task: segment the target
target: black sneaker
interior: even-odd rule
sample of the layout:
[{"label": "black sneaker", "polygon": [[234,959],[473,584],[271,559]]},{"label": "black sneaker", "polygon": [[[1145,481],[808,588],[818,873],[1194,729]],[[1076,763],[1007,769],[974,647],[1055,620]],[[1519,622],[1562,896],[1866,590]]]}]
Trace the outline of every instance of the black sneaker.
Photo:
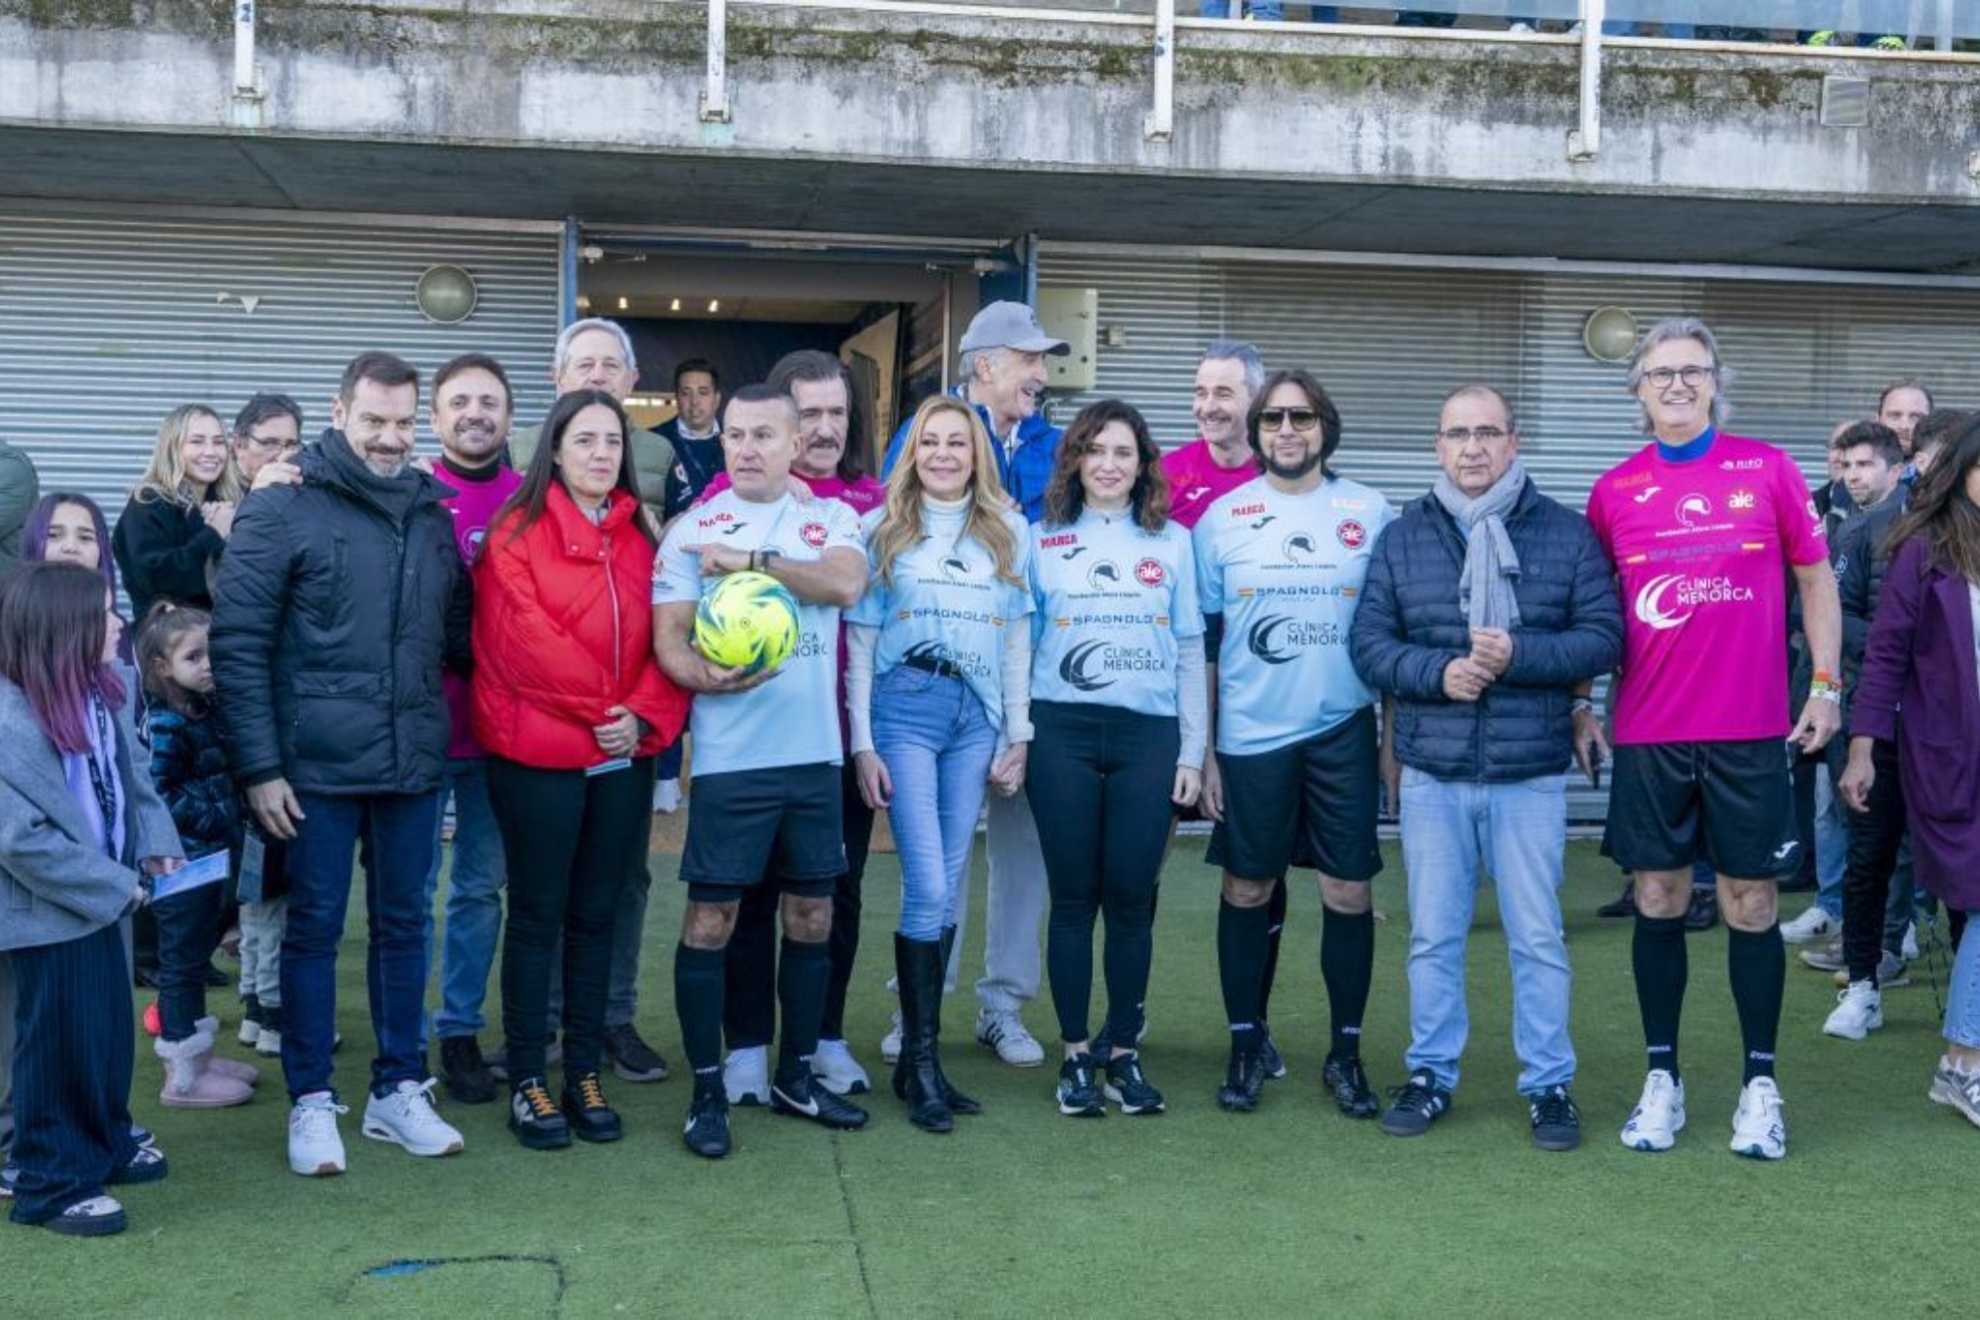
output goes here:
[{"label": "black sneaker", "polygon": [[827,1128],[837,1130],[856,1130],[864,1127],[870,1118],[867,1111],[828,1090],[809,1070],[808,1059],[802,1072],[794,1077],[777,1076],[771,1087],[771,1108],[773,1112],[807,1119]]},{"label": "black sneaker", "polygon": [[562,1111],[573,1133],[581,1140],[596,1143],[617,1141],[623,1133],[620,1119],[603,1094],[598,1073],[592,1072],[567,1080],[561,1096]]},{"label": "black sneaker", "polygon": [[1091,1053],[1083,1053],[1064,1059],[1060,1070],[1055,1095],[1059,1111],[1063,1115],[1077,1117],[1104,1117],[1105,1107],[1101,1093],[1096,1083],[1096,1063]]},{"label": "black sneaker", "polygon": [[1437,1083],[1433,1075],[1427,1071],[1418,1071],[1411,1074],[1404,1085],[1392,1089],[1390,1107],[1382,1114],[1380,1126],[1385,1132],[1402,1138],[1424,1134],[1436,1119],[1451,1106],[1451,1092]]},{"label": "black sneaker", "polygon": [[1328,1059],[1323,1072],[1323,1085],[1332,1096],[1343,1115],[1355,1118],[1373,1118],[1379,1111],[1379,1101],[1365,1073],[1359,1056],[1347,1059]]},{"label": "black sneaker", "polygon": [[1287,1066],[1268,1028],[1261,1027],[1260,1059],[1268,1079],[1283,1079],[1287,1074]]},{"label": "black sneaker", "polygon": [[658,1082],[669,1077],[669,1066],[663,1057],[643,1040],[631,1023],[606,1028],[603,1040],[604,1053],[611,1062],[614,1073],[623,1080],[636,1083]]},{"label": "black sneaker", "polygon": [[683,1134],[684,1143],[690,1151],[705,1158],[718,1159],[730,1154],[729,1104],[719,1085],[713,1090],[697,1093],[693,1098]]},{"label": "black sneaker", "polygon": [[493,1102],[497,1097],[497,1083],[482,1054],[476,1036],[443,1037],[440,1043],[440,1066],[450,1097],[463,1104],[475,1105]]},{"label": "black sneaker", "polygon": [[205,984],[209,987],[217,988],[229,986],[233,979],[228,973],[210,962],[205,966],[204,975]]},{"label": "black sneaker", "polygon": [[1534,1145],[1544,1150],[1565,1151],[1577,1149],[1580,1139],[1580,1115],[1566,1085],[1557,1085],[1529,1098],[1530,1115]]},{"label": "black sneaker", "polygon": [[1106,1081],[1102,1089],[1104,1097],[1119,1106],[1124,1115],[1155,1115],[1165,1112],[1165,1100],[1161,1093],[1146,1081],[1137,1055],[1111,1057],[1106,1064]]},{"label": "black sneaker", "polygon": [[1694,888],[1684,920],[1685,930],[1692,932],[1710,931],[1718,923],[1719,915],[1715,892],[1711,890]]},{"label": "black sneaker", "polygon": [[1225,1081],[1218,1093],[1218,1104],[1225,1110],[1231,1112],[1250,1112],[1257,1108],[1266,1076],[1262,1055],[1256,1052],[1245,1053],[1233,1048]]},{"label": "black sneaker", "polygon": [[1596,910],[1596,914],[1599,918],[1614,919],[1636,917],[1637,907],[1635,900],[1633,882],[1626,880],[1622,891],[1618,898],[1611,902],[1600,906]]},{"label": "black sneaker", "polygon": [[169,1172],[166,1157],[153,1145],[145,1144],[137,1147],[131,1160],[120,1170],[116,1171],[104,1181],[111,1185],[126,1185],[148,1183],[164,1179]]},{"label": "black sneaker", "polygon": [[517,1083],[511,1092],[509,1126],[523,1147],[538,1150],[560,1149],[569,1146],[571,1139],[570,1127],[548,1091],[542,1078],[532,1077]]}]

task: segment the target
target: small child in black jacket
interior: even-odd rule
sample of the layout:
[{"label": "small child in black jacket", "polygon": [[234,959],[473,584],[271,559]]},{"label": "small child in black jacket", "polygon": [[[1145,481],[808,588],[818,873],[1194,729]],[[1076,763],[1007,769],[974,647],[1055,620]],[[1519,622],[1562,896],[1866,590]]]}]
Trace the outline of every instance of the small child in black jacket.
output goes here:
[{"label": "small child in black jacket", "polygon": [[[152,699],[147,716],[153,782],[175,821],[189,861],[230,849],[239,829],[238,797],[228,767],[213,707],[214,684],[207,652],[211,617],[200,610],[160,601],[146,616],[138,636],[137,661],[145,688]],[[250,1065],[213,1057],[218,1020],[205,1014],[206,972],[219,941],[225,886],[211,883],[158,898],[153,905],[159,940],[160,1034],[154,1048],[167,1069],[160,1102],[169,1107],[210,1108],[237,1105],[249,1100],[259,1071]]]}]

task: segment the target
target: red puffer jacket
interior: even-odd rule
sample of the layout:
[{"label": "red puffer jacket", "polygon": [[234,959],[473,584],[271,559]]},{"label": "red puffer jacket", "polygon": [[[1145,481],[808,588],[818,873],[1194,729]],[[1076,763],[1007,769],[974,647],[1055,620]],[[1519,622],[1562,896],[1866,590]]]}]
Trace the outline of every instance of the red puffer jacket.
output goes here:
[{"label": "red puffer jacket", "polygon": [[593,526],[559,482],[551,482],[543,516],[516,537],[517,514],[506,514],[490,528],[475,572],[473,722],[476,736],[488,752],[538,769],[581,769],[606,761],[592,731],[619,704],[645,719],[653,731],[638,745],[639,756],[656,754],[681,736],[691,698],[661,673],[652,651],[650,592],[655,550],[632,523],[640,508],[627,493],[614,489],[602,524]]}]

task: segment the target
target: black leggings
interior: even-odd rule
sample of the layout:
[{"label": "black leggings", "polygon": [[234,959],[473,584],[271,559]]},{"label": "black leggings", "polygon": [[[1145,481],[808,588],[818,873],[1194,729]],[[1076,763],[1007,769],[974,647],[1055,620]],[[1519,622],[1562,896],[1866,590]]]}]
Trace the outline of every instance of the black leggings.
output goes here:
[{"label": "black leggings", "polygon": [[1035,734],[1027,770],[1027,797],[1037,825],[1051,893],[1047,962],[1052,996],[1065,1042],[1089,1041],[1088,1020],[1093,974],[1093,932],[1097,915],[1104,915],[1106,933],[1104,967],[1108,1004],[1105,1039],[1130,1049],[1141,1031],[1151,963],[1154,897],[1171,825],[1170,801],[1179,749],[1178,720],[1096,703],[1035,702],[1031,708]]},{"label": "black leggings", "polygon": [[[763,883],[744,889],[725,964],[724,1033],[729,1050],[767,1046],[774,1038],[776,1009],[777,912],[783,889],[773,868]],[[861,796],[850,759],[842,769],[842,820],[847,869],[836,882],[829,942],[830,970],[820,1036],[824,1040],[843,1040],[845,1004],[859,945],[863,873],[869,853],[875,814]]]},{"label": "black leggings", "polygon": [[508,876],[508,908],[501,981],[508,1068],[514,1081],[543,1076],[550,1028],[548,1004],[552,968],[560,942],[563,950],[565,1076],[575,1078],[599,1070],[616,909],[633,860],[646,848],[655,758],[639,758],[627,769],[590,777],[576,770],[541,770],[491,755],[488,761],[488,786],[492,806],[502,835]]}]

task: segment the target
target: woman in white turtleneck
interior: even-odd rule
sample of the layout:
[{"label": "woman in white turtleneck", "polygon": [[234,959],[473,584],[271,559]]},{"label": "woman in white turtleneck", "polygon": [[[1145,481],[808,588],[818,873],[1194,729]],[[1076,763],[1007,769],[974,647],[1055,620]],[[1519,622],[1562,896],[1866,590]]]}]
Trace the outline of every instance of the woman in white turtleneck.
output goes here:
[{"label": "woman in white turtleneck", "polygon": [[915,1125],[929,1131],[951,1131],[954,1113],[977,1113],[981,1106],[949,1085],[940,1065],[938,1044],[943,975],[986,785],[1009,797],[1023,787],[1029,740],[1030,593],[1027,584],[1029,529],[1002,489],[989,438],[973,409],[952,397],[937,397],[921,407],[888,483],[886,504],[862,520],[873,573],[869,590],[847,617],[850,744],[862,795],[871,807],[888,809],[903,874],[903,905],[895,946],[903,1019],[902,1049],[893,1082]]}]

